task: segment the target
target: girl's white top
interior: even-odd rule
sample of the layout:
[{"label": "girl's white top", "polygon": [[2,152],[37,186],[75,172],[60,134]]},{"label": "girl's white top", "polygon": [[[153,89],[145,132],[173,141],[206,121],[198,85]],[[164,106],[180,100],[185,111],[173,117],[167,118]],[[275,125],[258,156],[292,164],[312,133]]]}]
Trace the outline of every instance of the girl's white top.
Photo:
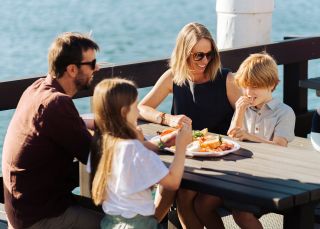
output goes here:
[{"label": "girl's white top", "polygon": [[157,154],[146,148],[139,140],[123,140],[116,145],[112,163],[112,172],[108,180],[106,189],[108,197],[103,203],[102,206],[105,213],[111,215],[120,215],[126,218],[131,218],[139,214],[145,216],[154,215],[155,208],[150,187],[157,183],[169,173],[168,169],[162,162]]}]

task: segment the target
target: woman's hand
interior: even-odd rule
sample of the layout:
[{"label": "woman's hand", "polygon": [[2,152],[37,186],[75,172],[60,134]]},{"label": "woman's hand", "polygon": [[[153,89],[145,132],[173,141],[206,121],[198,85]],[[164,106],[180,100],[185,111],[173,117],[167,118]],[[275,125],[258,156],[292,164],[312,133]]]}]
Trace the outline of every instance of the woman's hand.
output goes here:
[{"label": "woman's hand", "polygon": [[191,127],[192,121],[189,117],[188,117],[185,115],[168,115],[167,113],[168,118],[167,123],[170,127],[179,127],[183,125],[184,124],[190,125]]}]

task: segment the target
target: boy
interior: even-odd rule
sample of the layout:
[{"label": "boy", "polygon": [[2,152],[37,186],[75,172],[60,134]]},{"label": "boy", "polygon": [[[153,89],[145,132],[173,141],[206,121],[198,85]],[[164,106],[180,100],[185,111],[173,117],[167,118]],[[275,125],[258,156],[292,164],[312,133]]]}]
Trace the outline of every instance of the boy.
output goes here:
[{"label": "boy", "polygon": [[[251,54],[240,66],[235,76],[235,81],[237,85],[243,89],[243,95],[236,101],[236,109],[228,131],[229,136],[238,140],[247,140],[255,142],[260,142],[280,145],[281,146],[287,146],[288,142],[292,141],[294,137],[295,115],[292,109],[285,104],[272,97],[272,93],[275,89],[279,81],[277,65],[273,58],[269,55],[265,53]],[[195,207],[200,219],[204,222],[207,227],[213,226],[213,222],[210,222],[210,217],[208,217],[221,203],[221,199],[217,197],[201,194],[196,198]],[[235,222],[242,228],[263,228],[258,219],[252,213],[235,210],[232,211]]]},{"label": "boy", "polygon": [[252,54],[243,62],[235,76],[235,81],[237,85],[243,88],[244,96],[241,96],[236,103],[236,108],[235,113],[228,131],[228,136],[241,140],[245,140],[275,144],[283,146],[287,146],[287,143],[293,140],[294,136],[295,115],[293,111],[290,107],[276,99],[272,98],[272,93],[275,89],[279,81],[277,67],[277,65],[271,56],[265,53],[260,54]]}]

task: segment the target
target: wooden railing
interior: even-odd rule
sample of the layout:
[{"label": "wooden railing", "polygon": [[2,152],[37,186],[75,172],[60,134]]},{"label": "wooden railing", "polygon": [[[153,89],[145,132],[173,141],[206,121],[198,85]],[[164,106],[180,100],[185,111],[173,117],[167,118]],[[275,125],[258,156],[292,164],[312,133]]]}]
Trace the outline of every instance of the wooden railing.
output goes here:
[{"label": "wooden railing", "polygon": [[[296,135],[305,137],[310,131],[311,123],[312,111],[308,111],[307,89],[299,87],[299,80],[306,80],[308,77],[308,61],[320,58],[320,37],[310,37],[308,38],[302,38],[292,39],[265,45],[236,49],[224,50],[220,52],[223,66],[229,68],[233,71],[237,70],[241,62],[250,54],[265,51],[272,55],[276,60],[279,65],[283,65],[283,99],[285,103],[292,107],[297,116],[295,132]],[[157,80],[168,67],[168,60],[165,59],[151,61],[111,66],[102,63],[99,70],[95,75],[93,82],[93,87],[104,78],[110,78],[116,76],[127,78],[135,81],[139,88],[153,86]],[[0,111],[15,108],[22,93],[29,85],[37,79],[45,76],[37,76],[39,77],[28,78],[14,81],[0,82]],[[76,98],[91,96],[94,91],[91,89],[77,94]]]}]

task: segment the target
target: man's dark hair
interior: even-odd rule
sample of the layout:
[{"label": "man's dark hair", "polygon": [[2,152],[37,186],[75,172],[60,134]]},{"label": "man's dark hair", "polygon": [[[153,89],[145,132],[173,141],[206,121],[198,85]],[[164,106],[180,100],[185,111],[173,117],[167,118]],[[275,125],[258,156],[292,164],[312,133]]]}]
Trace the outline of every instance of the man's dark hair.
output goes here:
[{"label": "man's dark hair", "polygon": [[49,49],[48,58],[49,74],[57,78],[61,77],[65,71],[68,65],[81,63],[82,59],[82,52],[89,49],[93,49],[97,51],[99,50],[99,46],[88,36],[80,33],[71,32],[67,32],[58,36],[54,41]]}]

